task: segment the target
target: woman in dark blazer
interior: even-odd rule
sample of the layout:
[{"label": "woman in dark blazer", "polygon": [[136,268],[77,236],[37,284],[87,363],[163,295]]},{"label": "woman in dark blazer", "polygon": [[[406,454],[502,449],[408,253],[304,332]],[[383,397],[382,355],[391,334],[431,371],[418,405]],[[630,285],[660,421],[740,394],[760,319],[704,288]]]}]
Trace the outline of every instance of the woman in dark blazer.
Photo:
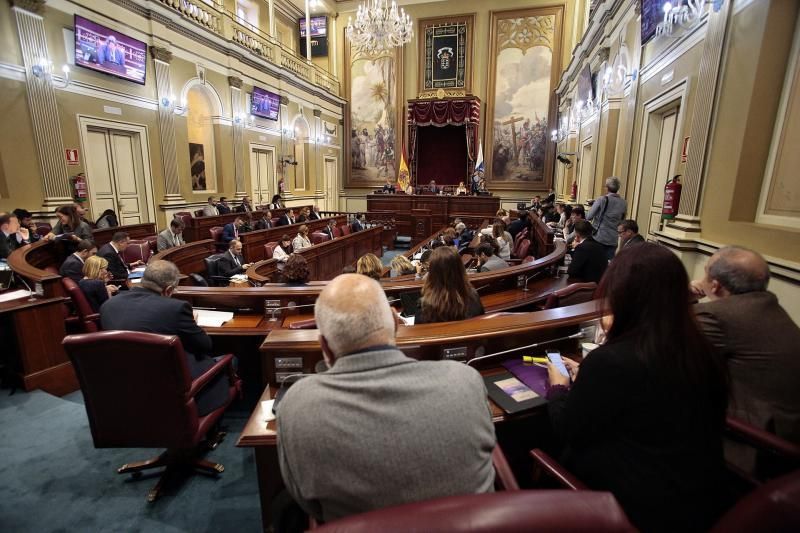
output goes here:
[{"label": "woman in dark blazer", "polygon": [[78,284],[80,288],[94,312],[99,312],[100,306],[113,295],[117,293],[118,289],[115,285],[106,285],[109,278],[108,265],[108,261],[100,256],[92,256],[86,259],[83,269],[84,277],[80,280]]},{"label": "woman in dark blazer", "polygon": [[654,244],[643,244],[621,252],[609,265],[597,290],[606,311],[607,343],[593,351],[580,365],[565,359],[574,385],[550,363],[549,413],[556,432],[566,446],[563,458],[566,467],[593,490],[612,491],[635,526],[644,531],[706,531],[726,505],[722,440],[728,394],[725,367],[699,329],[689,302],[688,277],[680,260],[667,248]]},{"label": "woman in dark blazer", "polygon": [[425,279],[421,293],[420,305],[415,316],[415,324],[451,321],[461,320],[484,314],[484,310],[477,292],[471,285],[461,258],[453,248],[448,246],[440,246],[431,253],[428,273]]}]

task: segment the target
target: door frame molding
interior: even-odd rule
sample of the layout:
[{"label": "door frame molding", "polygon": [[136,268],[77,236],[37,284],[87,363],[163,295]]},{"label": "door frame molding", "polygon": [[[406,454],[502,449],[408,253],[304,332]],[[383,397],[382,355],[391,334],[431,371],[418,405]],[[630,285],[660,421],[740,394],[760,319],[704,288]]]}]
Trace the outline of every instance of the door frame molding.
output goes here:
[{"label": "door frame molding", "polygon": [[[157,219],[155,208],[153,179],[151,168],[150,145],[147,125],[108,119],[81,114],[77,114],[80,147],[84,155],[84,170],[86,166],[86,161],[89,152],[87,151],[88,141],[87,136],[89,127],[96,127],[123,131],[138,134],[141,146],[142,164],[144,174],[145,198],[148,210],[147,222],[155,223]],[[91,180],[87,174],[87,189],[91,199]]]},{"label": "door frame molding", "polygon": [[[340,211],[339,193],[341,181],[340,169],[338,163],[340,158],[336,155],[330,154],[323,154],[322,159],[322,178],[325,182],[325,193],[326,203],[329,211]],[[326,163],[329,161],[333,161],[337,174],[335,182],[330,182],[326,173]]]}]

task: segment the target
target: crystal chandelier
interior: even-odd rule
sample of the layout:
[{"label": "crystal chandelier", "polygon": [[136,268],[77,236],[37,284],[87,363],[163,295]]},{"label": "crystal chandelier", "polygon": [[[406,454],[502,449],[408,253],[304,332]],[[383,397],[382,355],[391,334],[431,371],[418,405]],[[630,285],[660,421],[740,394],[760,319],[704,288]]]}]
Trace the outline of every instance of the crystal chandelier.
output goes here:
[{"label": "crystal chandelier", "polygon": [[346,35],[353,45],[368,54],[383,52],[410,42],[413,36],[413,26],[410,16],[406,14],[402,8],[398,10],[395,0],[389,8],[387,0],[368,0],[359,6],[354,24],[350,17],[346,29]]}]

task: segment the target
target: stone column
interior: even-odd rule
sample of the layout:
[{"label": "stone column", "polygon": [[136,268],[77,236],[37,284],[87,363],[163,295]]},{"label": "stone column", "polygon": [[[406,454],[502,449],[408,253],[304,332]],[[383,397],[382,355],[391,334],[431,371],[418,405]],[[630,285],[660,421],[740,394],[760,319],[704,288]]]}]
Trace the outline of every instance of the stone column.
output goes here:
[{"label": "stone column", "polygon": [[65,153],[57,103],[51,77],[51,68],[43,19],[40,13],[44,6],[46,0],[11,0],[12,8],[18,29],[19,39],[26,76],[26,91],[34,136],[34,140],[41,174],[43,197],[42,208],[49,211],[56,207],[73,201],[65,159]]},{"label": "stone column", "polygon": [[314,122],[314,132],[310,135],[313,135],[315,149],[313,155],[315,163],[314,167],[315,171],[315,176],[314,190],[316,195],[322,195],[323,193],[322,184],[324,180],[324,171],[322,157],[324,151],[320,146],[323,141],[321,114],[321,110],[315,109],[313,110]]},{"label": "stone column", "polygon": [[233,116],[232,127],[234,166],[235,188],[235,198],[242,198],[247,195],[247,189],[245,185],[244,158],[243,149],[243,133],[249,113],[244,108],[242,101],[242,94],[241,90],[243,83],[241,78],[233,76],[228,76],[228,80],[231,96],[231,111]]},{"label": "stone column", "polygon": [[150,54],[154,60],[158,106],[158,115],[159,137],[161,145],[161,163],[165,186],[162,205],[170,205],[186,203],[181,194],[177,162],[175,134],[175,97],[172,90],[170,72],[170,63],[172,59],[172,53],[163,47],[150,46]]},{"label": "stone column", "polygon": [[682,181],[683,185],[679,213],[674,222],[667,225],[671,228],[686,232],[700,232],[700,200],[702,191],[712,114],[714,109],[716,89],[722,61],[724,40],[729,20],[731,2],[724,2],[718,13],[711,11],[709,15],[698,77],[695,101],[690,131],[690,144],[688,148],[688,159]]}]

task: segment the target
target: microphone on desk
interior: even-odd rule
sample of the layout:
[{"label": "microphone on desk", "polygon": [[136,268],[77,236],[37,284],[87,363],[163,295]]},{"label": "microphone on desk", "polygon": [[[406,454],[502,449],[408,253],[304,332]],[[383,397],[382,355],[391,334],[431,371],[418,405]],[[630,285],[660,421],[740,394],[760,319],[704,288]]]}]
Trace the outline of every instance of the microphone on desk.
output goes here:
[{"label": "microphone on desk", "polygon": [[522,346],[482,356],[471,359],[466,362],[467,366],[471,366],[472,363],[501,355],[504,355],[518,350],[529,349],[566,340],[575,339],[583,337],[585,333],[583,327],[579,332],[566,336],[539,342],[524,346]]},{"label": "microphone on desk", "polygon": [[541,274],[544,270],[539,270],[533,274],[525,279],[524,288],[523,287],[523,292],[527,292],[529,291],[528,286],[528,282],[537,276]]},{"label": "microphone on desk", "polygon": [[26,287],[29,292],[29,296],[28,301],[34,301],[35,299],[34,297],[35,291],[32,290],[30,286],[25,280],[22,276],[16,276],[15,279],[17,279]]}]

